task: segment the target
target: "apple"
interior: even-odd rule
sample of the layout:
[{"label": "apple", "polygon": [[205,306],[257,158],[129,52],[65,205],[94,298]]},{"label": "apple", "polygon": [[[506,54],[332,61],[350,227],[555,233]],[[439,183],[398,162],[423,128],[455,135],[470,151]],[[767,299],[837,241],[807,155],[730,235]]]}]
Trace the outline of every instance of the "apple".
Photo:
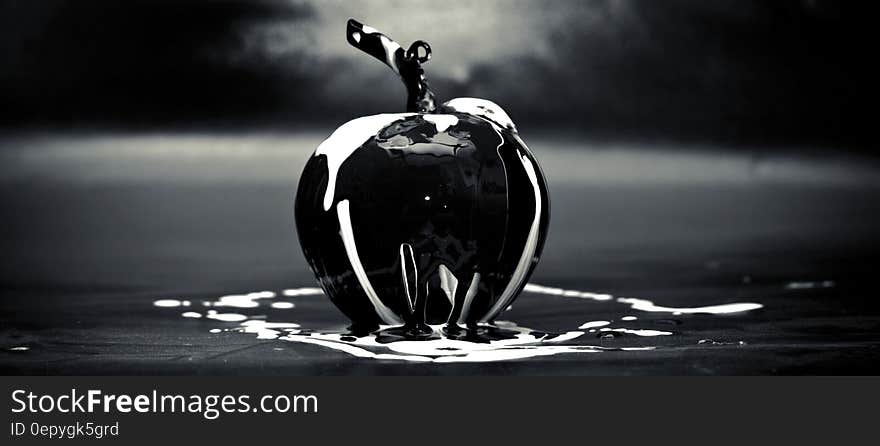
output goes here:
[{"label": "apple", "polygon": [[346,38],[351,45],[383,61],[399,75],[408,91],[407,112],[360,117],[343,124],[322,143],[308,161],[301,176],[295,202],[296,225],[303,252],[326,295],[353,323],[354,332],[370,332],[382,325],[398,326],[409,336],[431,335],[430,325],[445,324],[446,333],[464,333],[490,323],[514,301],[538,262],[550,220],[548,191],[542,171],[505,110],[488,100],[458,97],[437,106],[421,66],[431,58],[430,45],[418,40],[407,50],[374,29],[350,19]]}]

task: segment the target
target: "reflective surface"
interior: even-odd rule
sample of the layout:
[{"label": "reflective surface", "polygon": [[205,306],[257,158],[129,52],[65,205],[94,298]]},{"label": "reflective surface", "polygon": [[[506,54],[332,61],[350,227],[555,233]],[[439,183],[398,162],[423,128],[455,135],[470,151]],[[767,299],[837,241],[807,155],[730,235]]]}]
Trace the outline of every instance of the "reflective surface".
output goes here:
[{"label": "reflective surface", "polygon": [[306,259],[332,301],[354,322],[357,330],[371,331],[381,325],[405,325],[410,336],[429,335],[428,324],[449,324],[450,329],[492,320],[513,301],[538,261],[549,221],[549,201],[546,185],[536,161],[514,130],[482,117],[453,111],[445,114],[399,114],[361,118],[344,125],[322,144],[305,166],[297,191],[296,210],[297,231]]},{"label": "reflective surface", "polygon": [[[558,345],[602,346],[602,352],[561,354],[491,362],[430,363],[364,358],[324,346],[237,332],[248,319],[273,324],[295,324],[318,333],[342,335],[350,322],[321,292],[296,240],[293,206],[299,172],[328,132],[319,133],[202,135],[186,134],[67,135],[0,139],[0,195],[7,211],[0,239],[5,259],[0,270],[0,372],[34,374],[343,375],[649,374],[880,374],[880,306],[876,298],[880,232],[880,165],[874,160],[848,159],[836,152],[755,155],[747,148],[721,148],[695,145],[662,147],[600,143],[529,131],[527,142],[549,178],[554,212],[540,262],[528,282],[545,288],[528,287],[498,319],[553,336],[577,330],[587,333]],[[736,313],[689,313],[690,309],[751,303],[764,307]],[[222,298],[267,291],[275,295],[237,308],[251,298]],[[661,336],[643,336],[601,328],[672,332]],[[222,301],[224,306],[203,307],[202,301]],[[388,347],[376,347],[375,354],[392,354]],[[153,306],[158,299],[178,307]]]},{"label": "reflective surface", "polygon": [[[398,327],[387,327],[372,333],[360,333],[349,330],[330,330],[310,325],[315,316],[301,310],[283,314],[274,314],[271,320],[265,313],[269,308],[296,309],[295,299],[311,299],[322,293],[317,288],[305,287],[284,290],[280,293],[265,291],[223,296],[216,299],[197,302],[195,306],[205,311],[184,311],[180,316],[191,319],[203,318],[224,323],[209,329],[210,333],[234,332],[253,335],[262,340],[277,340],[316,346],[362,359],[424,363],[482,363],[517,360],[549,356],[609,352],[641,352],[678,346],[683,347],[690,341],[678,333],[683,321],[647,315],[642,322],[636,322],[639,318],[631,315],[619,316],[614,321],[600,320],[587,321],[575,328],[555,333],[526,328],[509,321],[469,326],[468,331],[450,331],[448,327],[432,326],[418,339],[414,339]],[[739,314],[763,308],[759,303],[736,303],[699,307],[666,307],[645,299],[615,298],[611,295],[530,284],[525,287],[525,293],[549,296],[561,296],[567,300],[584,299],[602,302],[608,301],[630,306],[635,312],[663,313],[701,318],[727,314]],[[188,300],[161,299],[153,302],[155,307],[187,309],[194,304]],[[744,340],[722,341],[701,338],[696,345],[747,345]],[[654,337],[673,337],[675,344],[651,342]],[[637,340],[628,342],[618,339],[625,336]]]}]

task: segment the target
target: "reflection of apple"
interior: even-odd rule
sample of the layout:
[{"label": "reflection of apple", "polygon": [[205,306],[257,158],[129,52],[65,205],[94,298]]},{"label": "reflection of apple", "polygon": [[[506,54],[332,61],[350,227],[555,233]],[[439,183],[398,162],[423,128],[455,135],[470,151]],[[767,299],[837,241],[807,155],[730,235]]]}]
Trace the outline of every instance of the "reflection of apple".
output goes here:
[{"label": "reflection of apple", "polygon": [[456,331],[461,323],[472,327],[479,322],[490,322],[510,305],[521,290],[538,261],[549,220],[549,201],[545,181],[538,165],[506,113],[490,100],[456,98],[436,107],[420,66],[430,58],[430,46],[417,41],[407,51],[375,30],[350,19],[346,36],[352,45],[384,61],[401,76],[409,92],[408,113],[384,114],[358,118],[343,125],[321,144],[306,165],[299,184],[295,208],[297,228],[304,254],[328,297],[362,330],[373,330],[380,324],[405,326],[408,334],[431,332],[426,324],[447,323],[447,328]]}]

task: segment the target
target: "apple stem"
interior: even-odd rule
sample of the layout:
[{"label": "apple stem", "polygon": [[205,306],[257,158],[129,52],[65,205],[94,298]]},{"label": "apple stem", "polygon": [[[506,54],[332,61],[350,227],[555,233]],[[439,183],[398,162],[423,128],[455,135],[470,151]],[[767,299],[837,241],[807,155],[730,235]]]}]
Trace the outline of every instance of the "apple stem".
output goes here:
[{"label": "apple stem", "polygon": [[433,113],[437,107],[433,92],[430,89],[421,66],[431,58],[431,48],[428,43],[420,40],[413,42],[406,51],[397,43],[380,32],[353,19],[349,19],[347,26],[347,41],[353,46],[383,62],[399,75],[405,86],[408,94],[407,105],[407,112],[420,113]]}]

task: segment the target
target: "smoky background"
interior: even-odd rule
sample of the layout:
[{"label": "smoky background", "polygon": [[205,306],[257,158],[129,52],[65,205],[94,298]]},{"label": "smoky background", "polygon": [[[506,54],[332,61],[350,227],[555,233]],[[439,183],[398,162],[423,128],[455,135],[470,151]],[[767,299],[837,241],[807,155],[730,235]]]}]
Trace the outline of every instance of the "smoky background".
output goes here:
[{"label": "smoky background", "polygon": [[0,121],[5,129],[34,128],[193,129],[202,131],[331,127],[356,116],[402,110],[402,85],[385,67],[348,46],[343,37],[346,18],[355,16],[405,45],[420,38],[431,43],[435,57],[425,66],[429,81],[440,99],[467,96],[487,98],[502,104],[522,128],[574,132],[591,138],[701,141],[843,146],[865,150],[872,145],[870,110],[876,95],[874,8],[870,3],[814,0],[774,1],[552,1],[508,0],[435,2],[431,1],[169,1],[3,1],[0,9]]}]

